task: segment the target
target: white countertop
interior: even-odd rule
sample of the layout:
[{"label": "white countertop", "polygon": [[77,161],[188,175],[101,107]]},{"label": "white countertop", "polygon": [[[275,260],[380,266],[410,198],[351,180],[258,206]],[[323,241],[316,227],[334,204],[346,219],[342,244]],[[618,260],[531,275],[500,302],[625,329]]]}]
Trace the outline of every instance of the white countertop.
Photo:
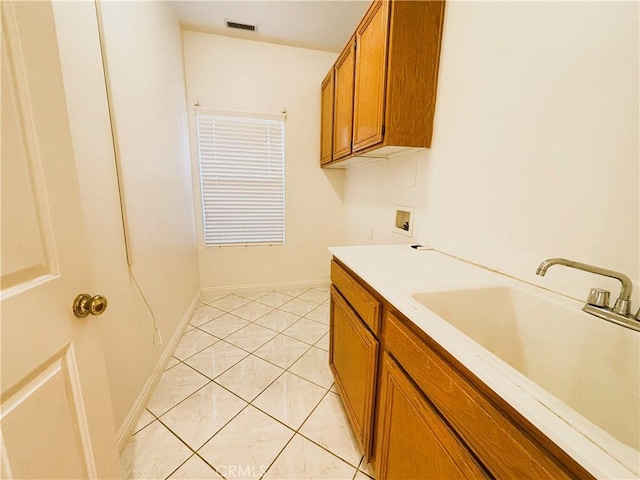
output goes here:
[{"label": "white countertop", "polygon": [[[639,478],[639,452],[623,444],[582,416],[412,298],[412,293],[453,288],[505,285],[533,289],[552,296],[556,294],[433,250],[417,250],[405,245],[333,247],[328,250],[365,281],[392,305],[450,353],[468,369],[593,475],[602,479]],[[582,303],[562,297],[564,302],[575,302],[575,309],[581,309]]]}]

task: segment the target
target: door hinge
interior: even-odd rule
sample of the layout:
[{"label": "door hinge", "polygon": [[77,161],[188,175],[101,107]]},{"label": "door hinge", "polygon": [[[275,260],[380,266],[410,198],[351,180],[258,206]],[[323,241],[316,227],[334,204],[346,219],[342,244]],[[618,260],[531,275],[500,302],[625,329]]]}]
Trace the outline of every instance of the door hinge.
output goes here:
[{"label": "door hinge", "polygon": [[382,125],[382,135],[384,136],[386,130],[385,125]]}]

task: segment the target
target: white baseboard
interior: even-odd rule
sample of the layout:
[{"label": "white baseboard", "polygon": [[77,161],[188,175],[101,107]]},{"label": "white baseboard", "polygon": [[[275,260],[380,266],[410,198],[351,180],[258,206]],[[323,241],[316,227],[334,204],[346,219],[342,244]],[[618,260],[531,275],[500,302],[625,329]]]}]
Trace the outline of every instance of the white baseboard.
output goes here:
[{"label": "white baseboard", "polygon": [[315,280],[311,281],[286,282],[274,283],[254,284],[244,285],[213,287],[202,287],[202,293],[209,292],[214,292],[223,294],[228,293],[256,291],[268,291],[276,289],[297,288],[316,288],[327,287],[331,284],[330,280]]},{"label": "white baseboard", "polygon": [[143,412],[150,397],[177,345],[197,305],[201,294],[201,290],[198,290],[192,300],[184,315],[170,340],[167,344],[163,352],[137,398],[134,404],[125,419],[117,434],[117,444],[120,453],[122,453],[131,437],[132,431]]}]

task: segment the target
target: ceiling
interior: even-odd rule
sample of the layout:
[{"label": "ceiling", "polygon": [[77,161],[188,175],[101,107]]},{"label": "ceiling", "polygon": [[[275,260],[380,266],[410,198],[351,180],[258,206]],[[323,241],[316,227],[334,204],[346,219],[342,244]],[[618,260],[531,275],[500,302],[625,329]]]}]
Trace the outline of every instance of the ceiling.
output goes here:
[{"label": "ceiling", "polygon": [[[189,1],[173,1],[169,2],[182,27],[186,29],[233,37],[242,38],[334,52],[341,51],[370,4],[370,0],[259,0],[193,0]],[[225,19],[240,23],[258,25],[257,32],[249,32],[226,28]]]}]

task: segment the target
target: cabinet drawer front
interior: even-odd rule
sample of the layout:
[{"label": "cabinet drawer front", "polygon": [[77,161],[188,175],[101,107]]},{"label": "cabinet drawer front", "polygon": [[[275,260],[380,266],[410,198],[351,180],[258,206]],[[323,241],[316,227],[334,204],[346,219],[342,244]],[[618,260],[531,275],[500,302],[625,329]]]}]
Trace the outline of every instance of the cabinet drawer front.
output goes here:
[{"label": "cabinet drawer front", "polygon": [[379,331],[381,305],[379,301],[369,293],[355,279],[334,260],[331,262],[331,281],[336,287],[371,330],[377,335]]},{"label": "cabinet drawer front", "polygon": [[414,334],[393,314],[389,313],[385,319],[384,330],[385,346],[427,396],[447,419],[460,436],[496,478],[543,479],[555,479],[572,478],[567,471],[549,457],[546,451],[507,419],[451,366]]},{"label": "cabinet drawer front", "polygon": [[347,414],[365,455],[369,456],[372,436],[373,409],[379,345],[376,339],[363,323],[336,289],[332,287],[331,300],[330,347],[329,362]]},{"label": "cabinet drawer front", "polygon": [[378,480],[395,479],[483,479],[487,477],[473,457],[432,407],[430,403],[407,377],[393,359],[385,353],[382,360],[380,382],[380,401],[377,430],[378,442],[376,458],[380,467]]}]

